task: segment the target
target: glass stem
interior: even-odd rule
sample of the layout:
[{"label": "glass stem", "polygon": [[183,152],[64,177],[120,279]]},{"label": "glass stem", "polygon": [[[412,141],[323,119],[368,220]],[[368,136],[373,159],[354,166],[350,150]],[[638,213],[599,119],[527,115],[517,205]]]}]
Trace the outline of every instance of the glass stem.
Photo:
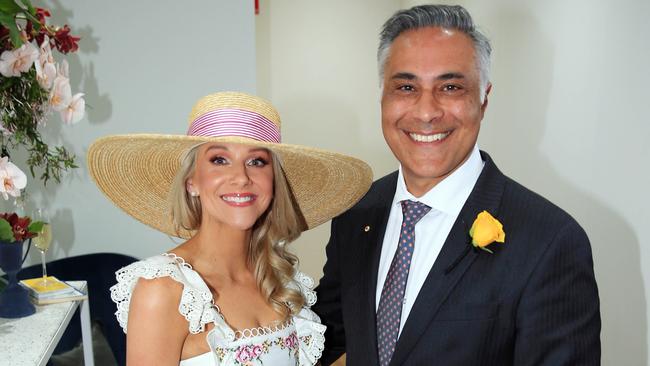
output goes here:
[{"label": "glass stem", "polygon": [[47,275],[46,264],[45,251],[41,251],[42,265],[43,279],[43,283],[46,287],[47,285]]}]

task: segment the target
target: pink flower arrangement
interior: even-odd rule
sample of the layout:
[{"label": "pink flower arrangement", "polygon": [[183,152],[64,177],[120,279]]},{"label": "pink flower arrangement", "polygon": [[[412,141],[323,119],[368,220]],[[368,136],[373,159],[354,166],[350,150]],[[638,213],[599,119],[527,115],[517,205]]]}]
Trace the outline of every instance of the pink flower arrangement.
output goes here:
[{"label": "pink flower arrangement", "polygon": [[0,9],[0,143],[3,152],[0,156],[7,157],[9,149],[23,146],[28,153],[27,164],[33,177],[35,166],[44,169],[40,177],[45,184],[52,177],[58,182],[62,171],[76,167],[73,156],[62,146],[57,146],[52,149],[42,139],[38,127],[44,125],[49,115],[57,111],[65,124],[72,124],[81,120],[85,113],[85,101],[82,93],[73,94],[70,82],[68,62],[64,59],[57,62],[54,54],[55,50],[64,55],[77,51],[80,38],[72,35],[69,25],[59,26],[47,24],[47,18],[51,16],[49,10],[33,7],[29,0],[3,0]]}]

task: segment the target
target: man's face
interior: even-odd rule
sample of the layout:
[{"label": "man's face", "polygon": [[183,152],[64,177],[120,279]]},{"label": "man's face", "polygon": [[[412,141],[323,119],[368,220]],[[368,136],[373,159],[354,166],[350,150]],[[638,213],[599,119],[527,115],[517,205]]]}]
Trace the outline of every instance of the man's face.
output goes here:
[{"label": "man's face", "polygon": [[382,112],[382,128],[385,139],[396,157],[400,161],[408,190],[418,198],[460,166],[468,157],[476,142],[487,102],[488,87],[485,100],[481,104],[480,79],[472,40],[462,32],[435,27],[427,27],[404,32],[397,37],[391,46],[385,66],[381,104]]}]

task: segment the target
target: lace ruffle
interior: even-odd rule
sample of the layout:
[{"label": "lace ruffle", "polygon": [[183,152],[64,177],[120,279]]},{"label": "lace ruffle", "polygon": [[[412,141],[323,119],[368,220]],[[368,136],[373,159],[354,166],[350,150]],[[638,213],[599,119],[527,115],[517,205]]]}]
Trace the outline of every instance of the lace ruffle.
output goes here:
[{"label": "lace ruffle", "polygon": [[312,278],[305,274],[297,270],[294,276],[294,282],[292,287],[300,291],[305,299],[305,306],[309,308],[316,303],[316,293],[313,289],[315,282]]},{"label": "lace ruffle", "polygon": [[317,298],[316,293],[313,289],[315,282],[311,277],[297,270],[294,276],[295,288],[301,292],[305,300],[305,305],[294,318],[294,322],[299,343],[299,365],[315,365],[320,358],[324,348],[325,339],[324,334],[327,326],[322,325],[318,316],[309,308],[316,303]]},{"label": "lace ruffle", "polygon": [[324,348],[325,339],[324,334],[327,327],[320,323],[320,318],[312,311],[305,307],[294,317],[294,321],[299,342],[299,365],[315,365],[320,358]]},{"label": "lace ruffle", "polygon": [[117,310],[115,314],[120,325],[126,334],[127,330],[128,314],[131,296],[134,288],[139,278],[151,279],[163,277],[170,277],[184,286],[179,306],[179,311],[189,323],[189,331],[193,334],[202,332],[207,324],[215,321],[218,316],[212,306],[212,295],[209,290],[198,289],[189,284],[179,267],[187,264],[179,262],[172,256],[160,256],[133,263],[121,269],[116,272],[117,284],[111,287],[111,298],[117,305]]}]

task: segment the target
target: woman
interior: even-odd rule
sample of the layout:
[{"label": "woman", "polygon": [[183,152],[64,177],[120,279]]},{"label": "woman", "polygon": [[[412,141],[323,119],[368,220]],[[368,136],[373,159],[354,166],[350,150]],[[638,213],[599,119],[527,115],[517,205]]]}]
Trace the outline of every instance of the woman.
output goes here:
[{"label": "woman", "polygon": [[132,264],[117,272],[118,283],[111,289],[111,297],[117,304],[117,317],[127,335],[127,363],[135,365],[315,365],[323,348],[325,328],[309,307],[314,304],[313,280],[296,270],[297,260],[285,247],[303,231],[324,222],[351,206],[365,193],[371,182],[371,171],[365,163],[347,156],[280,142],[280,119],[274,108],[266,101],[246,94],[228,92],[208,95],[197,102],[192,111],[187,135],[126,135],[101,138],[92,145],[88,154],[90,172],[100,189],[115,203],[133,217],[167,234],[189,239],[170,251]]}]

